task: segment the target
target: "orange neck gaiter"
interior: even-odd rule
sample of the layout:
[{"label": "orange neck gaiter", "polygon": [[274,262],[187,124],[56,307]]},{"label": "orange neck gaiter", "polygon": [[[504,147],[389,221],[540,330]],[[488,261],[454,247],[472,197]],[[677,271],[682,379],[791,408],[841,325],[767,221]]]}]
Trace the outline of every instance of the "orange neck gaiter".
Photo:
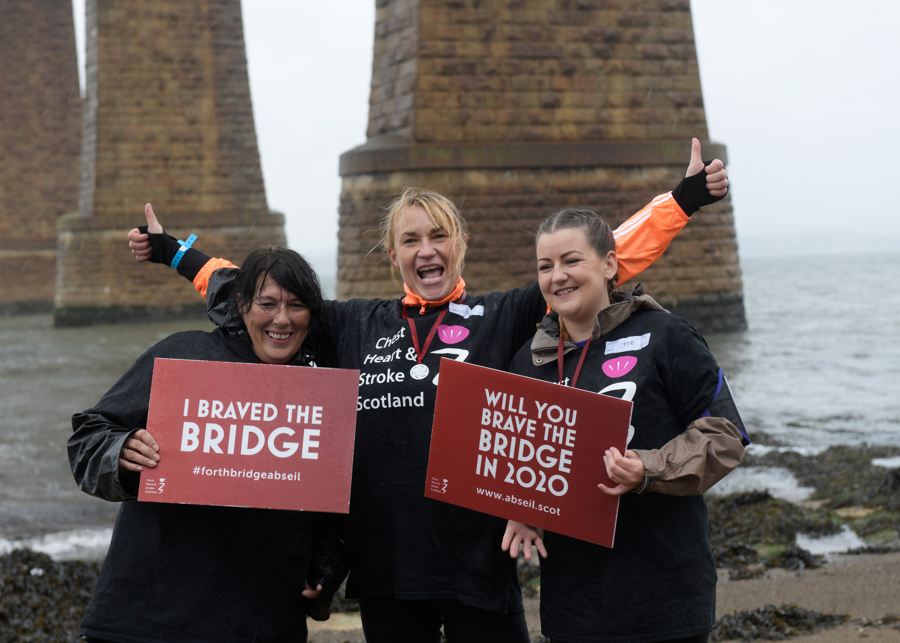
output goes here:
[{"label": "orange neck gaiter", "polygon": [[436,307],[457,299],[464,295],[465,291],[465,281],[460,277],[453,291],[443,299],[436,301],[425,300],[410,290],[408,286],[404,283],[404,290],[406,294],[402,301],[405,306],[420,306],[419,314],[424,314],[427,307]]}]

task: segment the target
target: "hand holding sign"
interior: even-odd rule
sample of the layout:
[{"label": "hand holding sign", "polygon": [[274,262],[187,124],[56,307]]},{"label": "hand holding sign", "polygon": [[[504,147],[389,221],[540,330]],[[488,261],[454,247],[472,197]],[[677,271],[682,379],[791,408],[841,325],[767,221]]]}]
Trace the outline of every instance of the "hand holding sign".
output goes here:
[{"label": "hand holding sign", "polygon": [[141,472],[144,466],[151,467],[156,467],[160,459],[158,453],[159,447],[156,441],[150,433],[144,429],[139,429],[126,439],[120,453],[119,464],[120,473],[124,471]]},{"label": "hand holding sign", "polygon": [[605,452],[603,458],[607,473],[611,480],[617,483],[616,487],[611,488],[601,483],[597,486],[608,495],[622,495],[640,486],[644,482],[645,472],[643,462],[633,450],[627,450],[624,457],[614,446]]}]

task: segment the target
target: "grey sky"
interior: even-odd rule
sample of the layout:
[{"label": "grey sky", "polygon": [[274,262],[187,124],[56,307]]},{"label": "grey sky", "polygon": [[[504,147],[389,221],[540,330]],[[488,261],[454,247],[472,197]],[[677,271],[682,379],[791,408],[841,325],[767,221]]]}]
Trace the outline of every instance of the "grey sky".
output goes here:
[{"label": "grey sky", "polygon": [[[833,0],[693,0],[692,7],[710,137],[728,146],[737,227],[742,245],[758,247],[761,238],[810,236],[832,242],[848,238],[858,246],[869,237],[878,238],[880,246],[900,249],[900,220],[890,187],[900,172],[900,127],[898,123],[900,44],[895,32],[900,20],[900,3],[884,0],[862,0],[853,6]],[[339,154],[365,141],[374,23],[374,0],[319,2],[288,0],[249,0],[243,6],[252,97],[269,205],[287,216],[287,236],[292,247],[309,256],[323,273],[334,273],[340,180],[337,174]],[[80,40],[83,44],[83,0],[74,0]]]}]

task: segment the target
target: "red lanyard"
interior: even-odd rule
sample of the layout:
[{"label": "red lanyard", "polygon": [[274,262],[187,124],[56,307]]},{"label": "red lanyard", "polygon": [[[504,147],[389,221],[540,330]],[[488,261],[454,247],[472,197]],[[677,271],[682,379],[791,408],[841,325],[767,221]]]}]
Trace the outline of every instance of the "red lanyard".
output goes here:
[{"label": "red lanyard", "polygon": [[[587,353],[590,345],[590,337],[582,348],[582,352],[573,377],[571,385],[574,389]],[[564,340],[560,338],[558,346],[558,359],[559,383],[563,384],[563,368],[564,346]]]},{"label": "red lanyard", "polygon": [[403,316],[407,321],[410,327],[413,342],[417,357],[417,364],[421,364],[423,359],[429,348],[441,322],[449,309],[444,309],[438,316],[429,333],[421,350],[419,345],[416,327],[413,321],[409,319],[406,313],[406,308],[404,305],[403,312]]}]

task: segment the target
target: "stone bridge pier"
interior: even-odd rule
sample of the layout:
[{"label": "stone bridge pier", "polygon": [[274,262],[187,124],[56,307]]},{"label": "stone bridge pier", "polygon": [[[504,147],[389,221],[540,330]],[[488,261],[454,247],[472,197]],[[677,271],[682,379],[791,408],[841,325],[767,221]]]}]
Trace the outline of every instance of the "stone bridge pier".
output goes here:
[{"label": "stone bridge pier", "polygon": [[130,254],[124,237],[129,229],[143,222],[143,205],[150,201],[170,233],[181,239],[194,232],[205,251],[240,260],[253,245],[284,243],[283,216],[269,211],[262,177],[249,88],[240,0],[156,0],[147,3],[130,0],[86,0],[86,84],[81,155],[80,195],[77,210],[62,217],[58,222],[59,246],[55,308],[56,325],[74,325],[169,318],[205,310],[205,305],[175,271],[139,266]]},{"label": "stone bridge pier", "polygon": [[79,84],[72,6],[67,0],[0,0],[0,314],[49,312],[53,306],[57,250],[56,220],[77,207],[82,105]]},{"label": "stone bridge pier", "polygon": [[[563,207],[589,208],[599,212],[615,227],[659,193],[671,190],[682,177],[689,161],[691,136],[701,139],[705,157],[727,159],[725,146],[709,140],[688,0],[378,0],[367,143],[342,155],[340,169],[343,180],[340,208],[338,297],[396,297],[400,291],[391,278],[389,262],[376,252],[378,221],[391,196],[409,184],[433,189],[453,199],[470,224],[465,276],[469,290],[478,293],[527,285],[536,279],[532,234],[543,217]],[[637,277],[651,295],[704,332],[745,329],[741,275],[731,202],[728,198],[699,212],[656,264]]]}]

